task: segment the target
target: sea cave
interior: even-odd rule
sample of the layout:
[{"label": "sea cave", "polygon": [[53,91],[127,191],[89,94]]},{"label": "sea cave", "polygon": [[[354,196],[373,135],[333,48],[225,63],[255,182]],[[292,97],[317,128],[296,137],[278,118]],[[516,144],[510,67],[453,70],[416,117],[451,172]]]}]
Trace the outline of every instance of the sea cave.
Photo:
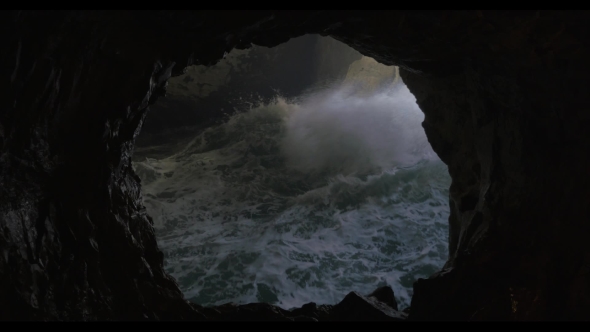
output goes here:
[{"label": "sea cave", "polygon": [[270,321],[498,321],[589,320],[590,312],[589,188],[590,98],[585,91],[590,76],[588,11],[361,11],[201,10],[105,11],[101,10],[25,11],[3,11],[2,88],[0,125],[0,318],[5,321]]}]

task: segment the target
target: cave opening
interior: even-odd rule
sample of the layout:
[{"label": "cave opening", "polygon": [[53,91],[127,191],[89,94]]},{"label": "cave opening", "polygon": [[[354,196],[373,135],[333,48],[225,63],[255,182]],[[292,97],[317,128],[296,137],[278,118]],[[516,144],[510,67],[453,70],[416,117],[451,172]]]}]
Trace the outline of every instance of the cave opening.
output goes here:
[{"label": "cave opening", "polygon": [[214,66],[191,66],[183,75],[169,79],[168,95],[153,105],[137,140],[132,165],[141,179],[144,203],[154,222],[159,246],[165,255],[165,268],[177,281],[186,298],[200,305],[263,302],[289,309],[308,303],[336,304],[351,290],[366,294],[380,286],[392,286],[401,311],[410,304],[413,282],[419,278],[426,278],[442,268],[448,256],[448,191],[450,179],[446,166],[431,149],[421,124],[424,117],[411,93],[401,79],[397,67],[384,65],[329,37],[304,35],[272,48],[256,46],[243,50],[235,49]]},{"label": "cave opening", "polygon": [[[253,11],[23,11],[3,11],[2,92],[0,112],[0,296],[0,320],[374,320],[587,320],[590,309],[590,258],[588,197],[590,160],[588,71],[588,11],[404,11],[261,10]],[[441,272],[414,283],[411,307],[406,316],[383,307],[383,302],[348,294],[338,305],[288,311],[265,303],[205,308],[185,300],[196,300],[181,275],[175,272],[169,248],[158,223],[158,240],[147,211],[160,223],[148,202],[150,198],[164,206],[184,201],[172,189],[149,193],[147,179],[143,191],[131,160],[138,134],[135,166],[149,158],[185,169],[191,161],[171,159],[199,134],[227,124],[237,115],[245,119],[250,112],[222,115],[228,108],[207,97],[191,108],[165,107],[183,99],[174,97],[175,78],[170,81],[170,97],[161,98],[167,81],[195,63],[212,65],[233,48],[242,49],[251,43],[273,47],[306,33],[328,35],[385,65],[398,65],[403,78],[425,115],[422,125],[433,148],[447,166],[452,179],[448,197],[449,258]],[[279,86],[266,101],[252,105],[273,106],[274,97],[282,95],[285,105],[304,107],[308,94]],[[236,271],[237,278],[215,282],[228,290],[244,280],[257,287],[248,290],[255,301],[258,284]],[[196,233],[208,230],[201,226],[186,238],[170,236],[168,244],[206,244]],[[293,65],[301,86],[310,87],[314,74]],[[149,172],[160,182],[177,179],[178,171],[161,173],[155,166]],[[261,95],[274,84],[250,84]],[[273,71],[270,65],[257,68],[263,78]],[[330,118],[330,129],[342,123],[344,116]],[[175,232],[194,231],[178,227],[193,221],[178,220]],[[244,191],[237,181],[229,183],[233,193]],[[236,99],[220,88],[215,92],[229,101]],[[351,217],[340,229],[350,226],[363,220]],[[205,185],[203,202],[215,198]],[[245,158],[261,158],[258,147]],[[356,281],[345,290],[361,290]],[[253,249],[257,244],[254,237],[246,240]],[[283,165],[281,175],[295,172]],[[359,237],[371,227],[359,228]],[[182,284],[180,289],[167,270]],[[229,176],[240,174],[229,167]],[[193,175],[210,174],[201,169]],[[314,256],[302,265],[315,263]],[[294,296],[304,298],[300,288]],[[161,247],[166,253],[166,270]],[[334,302],[317,298],[318,303]],[[336,227],[325,230],[336,234]]]}]

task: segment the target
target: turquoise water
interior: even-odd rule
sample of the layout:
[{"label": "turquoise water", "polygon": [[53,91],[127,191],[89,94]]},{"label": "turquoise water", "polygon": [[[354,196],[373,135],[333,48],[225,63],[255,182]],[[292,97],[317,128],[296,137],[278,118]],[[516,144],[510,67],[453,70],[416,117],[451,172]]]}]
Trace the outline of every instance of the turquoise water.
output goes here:
[{"label": "turquoise water", "polygon": [[145,205],[155,224],[159,244],[164,253],[167,272],[176,278],[187,299],[202,305],[216,305],[227,303],[269,302],[287,309],[313,301],[319,304],[336,304],[350,291],[369,292],[380,286],[391,285],[401,309],[409,305],[414,280],[428,276],[441,268],[447,257],[449,176],[446,167],[431,149],[421,126],[423,116],[409,90],[401,83],[395,87],[375,92],[369,96],[361,96],[345,88],[333,88],[291,100],[278,99],[233,116],[224,124],[201,131],[183,151],[162,160],[148,159],[133,164],[142,181]]}]

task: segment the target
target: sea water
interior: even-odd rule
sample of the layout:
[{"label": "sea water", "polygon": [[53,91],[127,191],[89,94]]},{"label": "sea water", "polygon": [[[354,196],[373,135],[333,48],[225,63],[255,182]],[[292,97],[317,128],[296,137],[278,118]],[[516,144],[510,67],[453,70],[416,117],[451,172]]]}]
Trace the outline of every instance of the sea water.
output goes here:
[{"label": "sea water", "polygon": [[366,293],[386,284],[392,287],[401,310],[409,305],[414,280],[427,277],[442,267],[447,257],[448,223],[448,191],[450,180],[446,166],[432,150],[421,126],[424,116],[407,87],[401,83],[361,95],[350,87],[336,86],[288,100],[278,97],[271,102],[254,105],[247,110],[234,115],[225,123],[196,132],[193,140],[181,151],[165,159],[148,159],[133,164],[141,179],[145,205],[154,222],[160,247],[165,255],[165,269],[177,280],[187,299],[202,305],[217,305],[229,302],[239,303],[266,302],[288,309],[312,302],[319,304],[336,304],[350,291]]}]

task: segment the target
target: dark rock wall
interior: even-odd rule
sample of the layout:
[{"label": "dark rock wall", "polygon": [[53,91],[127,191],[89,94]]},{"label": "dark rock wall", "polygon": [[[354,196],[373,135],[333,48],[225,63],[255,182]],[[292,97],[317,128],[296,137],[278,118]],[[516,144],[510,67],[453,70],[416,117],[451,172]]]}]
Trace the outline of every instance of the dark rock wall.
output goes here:
[{"label": "dark rock wall", "polygon": [[330,35],[384,64],[401,66],[401,75],[427,116],[423,124],[433,148],[448,165],[453,181],[450,197],[450,258],[441,274],[417,282],[409,319],[587,319],[590,314],[590,285],[589,196],[590,98],[586,93],[589,79],[589,13],[584,11],[567,12],[521,11],[516,12],[294,11],[120,11],[64,12],[5,11],[0,14],[3,47],[0,51],[0,195],[0,319],[203,319],[203,309],[187,303],[173,280],[164,273],[151,222],[141,203],[139,180],[130,167],[133,143],[149,108],[165,90],[165,80],[193,63],[211,65],[234,47],[245,48],[250,42],[270,47],[307,33]]},{"label": "dark rock wall", "polygon": [[64,13],[40,13],[22,12],[3,17],[1,21],[12,24],[10,29],[3,28],[6,45],[2,52],[2,89],[0,121],[1,126],[0,183],[0,319],[56,319],[75,320],[98,319],[187,318],[195,315],[172,279],[163,270],[163,254],[158,250],[151,222],[142,205],[138,178],[132,171],[130,161],[133,143],[146,113],[146,108],[169,74],[169,64],[156,63],[154,54],[142,53],[143,49],[118,50],[118,41],[111,38],[113,32],[126,43],[133,40],[133,31],[114,30],[108,23],[119,21],[118,14],[81,16]]}]

